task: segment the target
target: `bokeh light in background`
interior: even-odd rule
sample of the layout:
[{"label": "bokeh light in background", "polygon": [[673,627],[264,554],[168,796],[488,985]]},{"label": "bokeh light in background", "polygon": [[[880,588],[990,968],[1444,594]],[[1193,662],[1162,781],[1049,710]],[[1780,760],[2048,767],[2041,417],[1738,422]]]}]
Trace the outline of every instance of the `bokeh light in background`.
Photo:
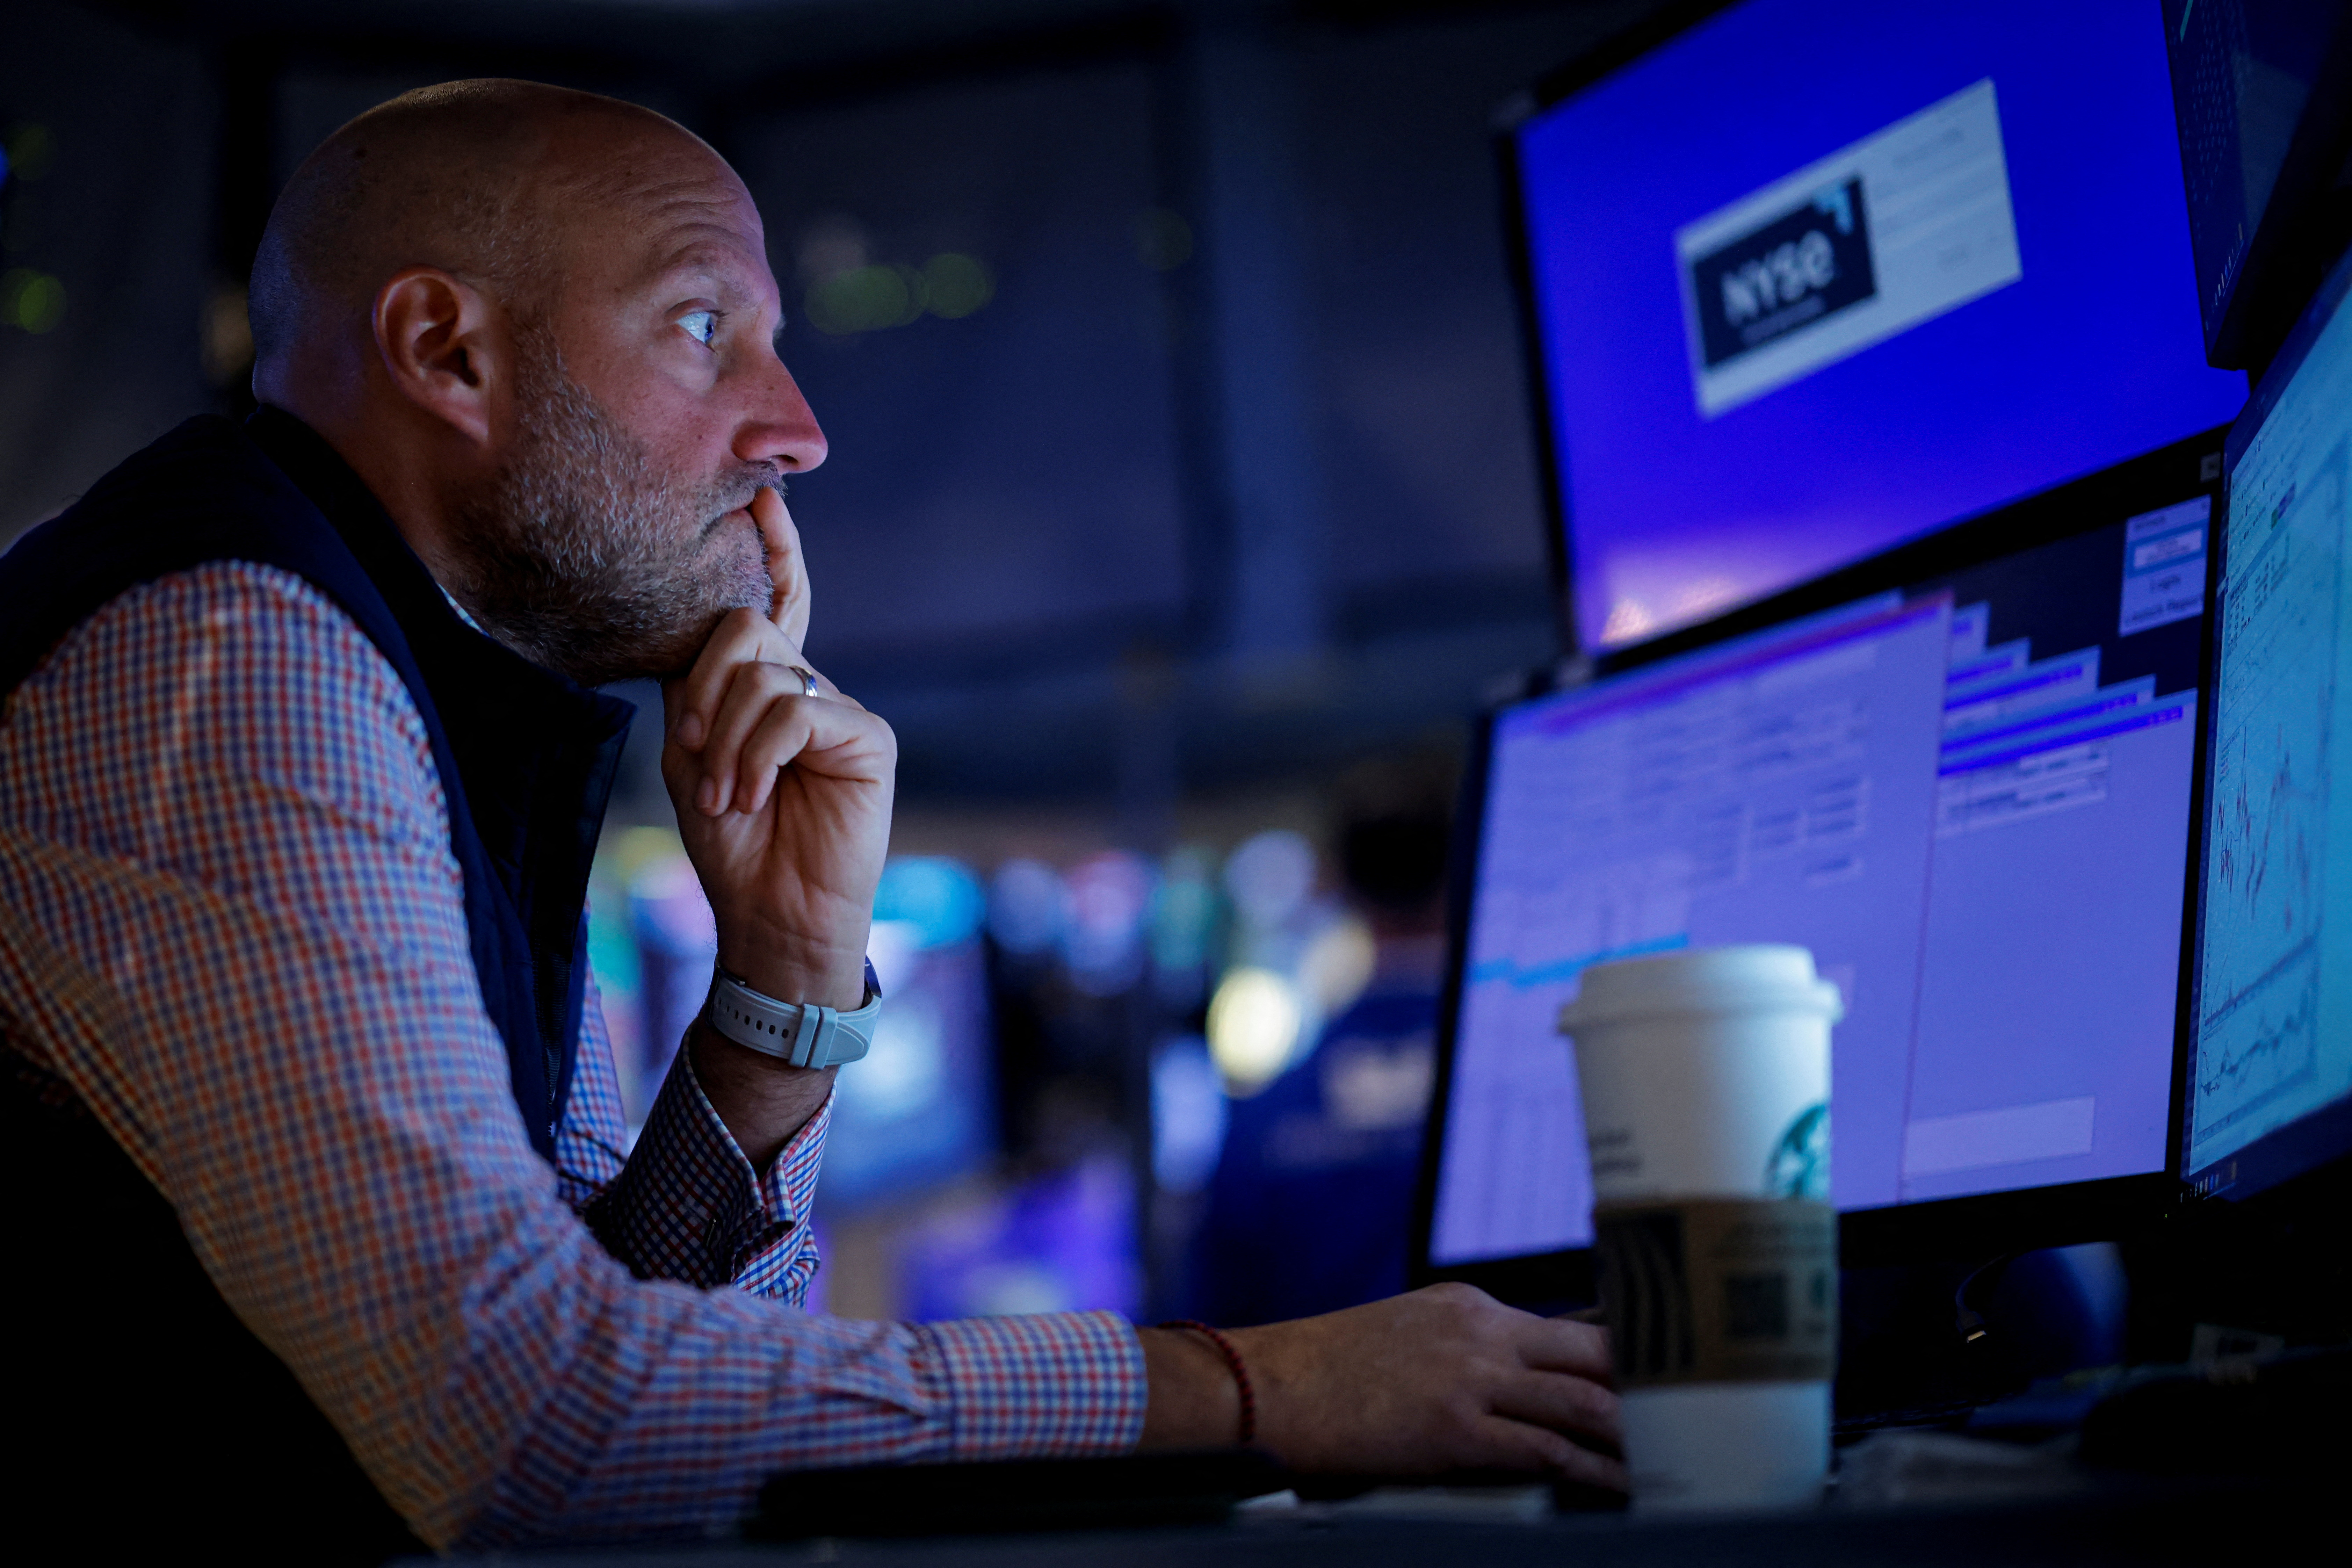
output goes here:
[{"label": "bokeh light in background", "polygon": [[999,944],[1011,953],[1027,957],[1045,952],[1058,942],[1064,926],[1067,899],[1061,879],[1048,867],[1034,859],[1014,858],[1003,865],[994,875],[987,917],[990,931]]},{"label": "bokeh light in background", "polygon": [[900,857],[887,863],[877,893],[869,951],[885,999],[868,1056],[837,1074],[832,1130],[820,1181],[819,1202],[835,1214],[846,1214],[950,1183],[983,1166],[995,1153],[993,1050],[984,957],[978,940],[985,900],[972,871],[950,858]]},{"label": "bokeh light in background", "polygon": [[888,861],[877,890],[875,921],[906,928],[908,939],[919,948],[937,949],[965,942],[978,932],[985,915],[985,896],[973,872],[956,860],[939,857],[897,857]]},{"label": "bokeh light in background", "polygon": [[1140,979],[1145,957],[1145,917],[1151,906],[1157,879],[1151,867],[1139,856],[1122,851],[1104,851],[1075,866],[1066,878],[1067,919],[1063,934],[1064,955],[1074,983],[1083,991],[1095,995],[1112,995],[1128,990]]},{"label": "bokeh light in background", "polygon": [[641,1126],[689,1024],[705,1002],[717,951],[716,924],[688,857],[673,828],[638,826],[606,834],[600,847],[589,889],[591,959],[612,1041],[629,1125]]},{"label": "bokeh light in background", "polygon": [[1114,1158],[1096,1156],[1006,1189],[959,1194],[909,1226],[900,1246],[903,1314],[919,1320],[1076,1310],[1107,1310],[1134,1315],[1143,1303],[1134,1183],[1125,1163]]},{"label": "bokeh light in background", "polygon": [[1207,1013],[1207,1037],[1212,1058],[1235,1092],[1247,1093],[1264,1086],[1287,1064],[1300,1038],[1304,1014],[1299,986],[1288,977],[1260,966],[1242,966],[1230,971],[1219,984]]},{"label": "bokeh light in background", "polygon": [[[32,267],[19,265],[0,269],[0,329],[13,328],[32,334],[44,334],[60,325],[67,309],[67,291],[60,279]],[[11,125],[0,138],[0,199],[11,195],[21,183],[41,179],[55,165],[58,140],[49,126],[26,121]],[[0,223],[0,247],[11,251],[24,248],[5,232],[6,225]]]},{"label": "bokeh light in background", "polygon": [[1186,1194],[1200,1192],[1215,1168],[1229,1118],[1224,1085],[1205,1041],[1200,1036],[1184,1036],[1164,1042],[1153,1055],[1151,1068],[1152,1162],[1155,1180],[1163,1190]]},{"label": "bokeh light in background", "polygon": [[1250,940],[1273,937],[1283,931],[1305,904],[1316,886],[1317,869],[1315,851],[1300,834],[1285,828],[1256,834],[1236,848],[1227,861],[1223,879]]},{"label": "bokeh light in background", "polygon": [[[1365,988],[1374,948],[1364,924],[1321,890],[1328,875],[1311,841],[1284,827],[1245,836],[1229,853],[1191,843],[1155,860],[1123,849],[1075,853],[1063,865],[1015,855],[985,870],[939,854],[892,856],[878,888],[869,950],[886,1000],[870,1055],[839,1074],[818,1213],[841,1268],[828,1270],[828,1297],[846,1310],[917,1315],[1141,1306],[1143,1190],[1190,1199],[1202,1193],[1221,1154],[1231,1099],[1255,1093],[1314,1043],[1315,1032]],[[633,1123],[641,1121],[703,999],[717,946],[713,918],[674,828],[643,825],[607,833],[592,878],[589,950]],[[1058,1095],[1056,1073],[1086,1066],[1087,1047],[1026,1085],[1007,1077],[1001,1013],[1040,1010],[1064,1026],[1153,1029],[1133,1135],[1108,1108],[1092,1113],[1092,1131],[1031,1148],[1004,1142],[1003,1094]]]},{"label": "bokeh light in background", "polygon": [[66,308],[66,293],[60,279],[27,268],[15,268],[0,273],[0,324],[37,334],[51,331],[62,321]]},{"label": "bokeh light in background", "polygon": [[1150,946],[1152,973],[1160,1003],[1171,1008],[1185,1012],[1204,1001],[1223,922],[1223,903],[1214,884],[1214,858],[1198,848],[1181,848],[1170,854],[1164,863],[1150,912]]},{"label": "bokeh light in background", "polygon": [[936,255],[922,266],[866,264],[828,273],[811,285],[804,300],[807,318],[821,331],[836,336],[910,324],[927,313],[944,320],[956,320],[973,314],[994,298],[994,279],[983,262],[969,255],[951,252]]},{"label": "bokeh light in background", "polygon": [[1221,879],[1235,910],[1230,963],[1211,1001],[1205,1025],[1209,1052],[1233,1093],[1247,1095],[1269,1082],[1314,1044],[1325,1022],[1360,996],[1373,973],[1375,952],[1370,934],[1359,919],[1317,891],[1322,875],[1315,848],[1302,835],[1291,829],[1270,829],[1247,837],[1227,858]]},{"label": "bokeh light in background", "polygon": [[1132,227],[1137,258],[1145,266],[1156,271],[1171,271],[1191,259],[1196,247],[1192,225],[1181,215],[1169,209],[1154,207],[1139,214]]}]

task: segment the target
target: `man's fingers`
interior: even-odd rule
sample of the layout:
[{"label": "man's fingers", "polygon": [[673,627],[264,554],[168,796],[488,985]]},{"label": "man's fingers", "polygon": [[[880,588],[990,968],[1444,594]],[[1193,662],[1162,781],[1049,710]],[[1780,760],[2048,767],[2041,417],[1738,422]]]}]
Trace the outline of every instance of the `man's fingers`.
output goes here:
[{"label": "man's fingers", "polygon": [[697,808],[713,816],[727,809],[737,794],[744,746],[777,707],[792,711],[812,701],[804,697],[800,678],[783,666],[761,661],[740,664],[728,672],[728,681],[700,750],[700,780],[693,799]]},{"label": "man's fingers", "polygon": [[764,488],[754,498],[750,510],[766,550],[768,570],[774,586],[770,618],[797,649],[805,647],[811,607],[810,585],[796,529],[778,490]]},{"label": "man's fingers", "polygon": [[719,705],[737,669],[774,649],[777,632],[768,621],[746,608],[729,612],[710,637],[688,674],[674,683],[675,696],[668,704],[673,710],[672,735],[678,744],[691,751],[704,747],[714,730]]},{"label": "man's fingers", "polygon": [[1498,1416],[1492,1418],[1483,1436],[1497,1458],[1497,1468],[1549,1471],[1563,1479],[1619,1491],[1628,1490],[1629,1481],[1622,1460],[1589,1449],[1549,1429]]},{"label": "man's fingers", "polygon": [[782,768],[804,756],[815,737],[814,700],[803,698],[786,698],[773,704],[748,739],[740,754],[729,803],[734,810],[751,816],[763,808],[775,788]]},{"label": "man's fingers", "polygon": [[820,700],[788,698],[776,704],[745,745],[739,761],[731,804],[741,813],[753,816],[764,808],[777,788],[784,767],[794,764],[822,776],[874,779],[877,770],[871,765],[883,752],[870,731],[879,725],[861,712]]},{"label": "man's fingers", "polygon": [[[803,654],[786,640],[778,627],[746,608],[730,612],[719,624],[688,675],[664,685],[665,717],[671,738],[688,752],[704,750],[716,731],[719,711],[739,670],[755,665],[766,665],[782,670],[808,669],[823,696],[863,711],[863,705],[843,692],[821,672],[809,668]],[[801,689],[797,675],[791,677],[793,690]]]},{"label": "man's fingers", "polygon": [[1562,1433],[1578,1432],[1613,1446],[1621,1440],[1621,1406],[1616,1394],[1583,1377],[1556,1373],[1531,1371],[1512,1379],[1492,1400],[1494,1414]]},{"label": "man's fingers", "polygon": [[696,808],[714,816],[730,808],[749,813],[761,809],[772,793],[778,769],[798,762],[829,776],[872,781],[883,777],[895,749],[887,726],[853,702],[804,696],[800,677],[790,668],[754,662],[737,668],[702,750],[698,769],[701,776],[693,797]]},{"label": "man's fingers", "polygon": [[1613,1385],[1614,1374],[1609,1339],[1605,1328],[1570,1319],[1528,1319],[1517,1325],[1517,1341],[1521,1360],[1529,1367],[1555,1373],[1569,1373],[1606,1385]]}]

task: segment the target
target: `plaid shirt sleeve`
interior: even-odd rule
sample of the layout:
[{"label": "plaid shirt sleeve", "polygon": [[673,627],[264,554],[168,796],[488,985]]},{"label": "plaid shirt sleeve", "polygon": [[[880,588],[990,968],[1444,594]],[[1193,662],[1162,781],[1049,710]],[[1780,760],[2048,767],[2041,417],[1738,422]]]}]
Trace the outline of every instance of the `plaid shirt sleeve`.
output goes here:
[{"label": "plaid shirt sleeve", "polygon": [[473,969],[443,799],[417,711],[389,666],[324,596],[286,573],[225,563],[168,577],[118,598],[59,645],[0,712],[0,1007],[9,1038],[68,1083],[172,1203],[213,1282],[335,1424],[384,1495],[425,1539],[442,1548],[698,1532],[738,1520],[772,1471],[867,1462],[1119,1452],[1139,1436],[1145,1394],[1134,1331],[1112,1314],[1062,1314],[922,1325],[858,1322],[805,1314],[790,1304],[815,1266],[800,1219],[824,1137],[822,1116],[766,1176],[753,1180],[687,1074],[674,1074],[657,1114],[678,1123],[622,1163],[604,1062],[588,1068],[557,1173],[530,1152]]},{"label": "plaid shirt sleeve", "polygon": [[643,1279],[668,1279],[705,1288],[727,1284],[801,1305],[819,1265],[809,1214],[831,1110],[831,1098],[781,1152],[764,1176],[754,1169],[701,1090],[686,1049],[679,1050],[625,1169],[586,1209],[588,1221],[609,1249]]},{"label": "plaid shirt sleeve", "polygon": [[557,1136],[557,1165],[564,1200],[583,1215],[604,1246],[641,1279],[667,1279],[707,1288],[730,1284],[801,1306],[820,1263],[809,1215],[831,1112],[830,1098],[762,1174],[755,1170],[698,1086],[687,1050],[681,1049],[631,1154],[625,1154],[617,1077],[593,976],[583,1014],[574,1075]]}]

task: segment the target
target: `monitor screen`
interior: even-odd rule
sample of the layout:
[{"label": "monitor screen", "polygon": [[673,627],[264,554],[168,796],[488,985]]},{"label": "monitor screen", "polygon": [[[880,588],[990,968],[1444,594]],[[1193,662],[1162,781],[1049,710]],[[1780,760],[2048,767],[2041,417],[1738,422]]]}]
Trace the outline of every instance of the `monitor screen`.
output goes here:
[{"label": "monitor screen", "polygon": [[2271,372],[2230,444],[2225,533],[2218,593],[2213,709],[2197,973],[2196,1018],[2184,1131],[2183,1175],[2208,1191],[2256,1190],[2352,1148],[2352,787],[2336,787],[2352,761],[2352,582],[2345,562],[2352,524],[2352,311],[2339,308],[2352,272],[2352,259],[2340,263]]},{"label": "monitor screen", "polygon": [[2244,377],[2206,365],[2161,16],[2146,0],[2050,5],[2026,0],[1746,0],[1536,113],[1512,134],[1540,380],[1580,640],[1617,646],[1713,615],[1922,532],[2227,422],[2244,402]]},{"label": "monitor screen", "polygon": [[2346,99],[2352,83],[2352,6],[2326,0],[2164,0],[2165,29],[2170,59],[2194,258],[2209,359],[2223,365],[2260,364],[2290,329],[2330,253],[2325,232],[2333,227],[2340,247],[2342,216],[2329,222],[2326,208],[2346,209],[2347,194],[2339,176],[2352,132]]},{"label": "monitor screen", "polygon": [[1587,1246],[1591,1197],[1570,1052],[1554,1022],[1586,965],[1613,957],[1742,942],[1801,942],[1844,994],[1848,1012],[1833,1034],[1833,1198],[1848,1211],[2167,1172],[2210,510],[2195,453],[2164,458],[2177,481],[1983,521],[2008,542],[2000,552],[1912,575],[1938,541],[1889,557],[1881,591],[1664,658],[1505,709],[1493,719],[1446,1066],[1427,1257],[1435,1268]]}]

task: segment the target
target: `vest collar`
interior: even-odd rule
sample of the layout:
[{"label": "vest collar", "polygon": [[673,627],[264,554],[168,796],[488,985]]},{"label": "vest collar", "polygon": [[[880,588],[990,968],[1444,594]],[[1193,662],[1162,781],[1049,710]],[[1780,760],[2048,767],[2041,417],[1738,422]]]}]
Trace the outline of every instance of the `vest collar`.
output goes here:
[{"label": "vest collar", "polygon": [[[265,404],[247,420],[247,434],[333,524],[379,590],[398,623],[423,675],[462,778],[469,815],[491,866],[519,909],[536,954],[573,952],[594,847],[635,705],[586,688],[523,658],[467,623],[362,479],[324,438],[297,416]],[[562,1039],[564,993],[578,995],[579,976],[541,973],[535,986],[544,1039]]]},{"label": "vest collar", "polygon": [[458,759],[470,778],[478,762],[488,767],[503,753],[514,757],[545,744],[596,744],[625,731],[635,706],[593,690],[517,654],[486,634],[439,585],[365,483],[325,439],[298,416],[264,404],[247,421],[247,434],[335,527],[381,592],[417,657],[445,724],[476,731],[468,738],[487,744],[461,746]]}]

